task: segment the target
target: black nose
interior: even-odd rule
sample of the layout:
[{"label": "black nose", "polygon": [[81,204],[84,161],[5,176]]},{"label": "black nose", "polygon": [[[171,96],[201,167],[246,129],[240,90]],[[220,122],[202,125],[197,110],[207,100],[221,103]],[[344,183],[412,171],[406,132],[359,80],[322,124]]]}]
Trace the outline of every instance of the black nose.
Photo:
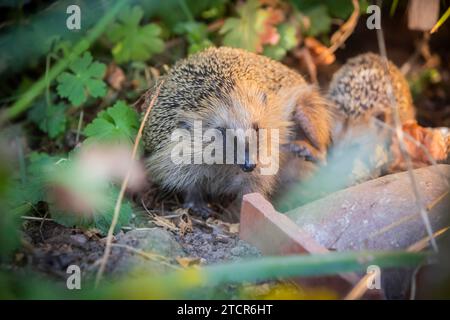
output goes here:
[{"label": "black nose", "polygon": [[256,164],[253,164],[246,161],[245,163],[240,165],[241,169],[245,172],[250,172],[254,170],[256,166]]}]

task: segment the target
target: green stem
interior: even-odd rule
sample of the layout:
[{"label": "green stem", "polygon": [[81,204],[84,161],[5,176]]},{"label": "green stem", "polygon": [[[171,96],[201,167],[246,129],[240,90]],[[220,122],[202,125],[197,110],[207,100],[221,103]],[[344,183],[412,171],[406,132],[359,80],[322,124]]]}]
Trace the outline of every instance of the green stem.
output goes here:
[{"label": "green stem", "polygon": [[399,0],[398,2],[398,0],[393,0],[393,2],[390,9],[390,16],[392,17],[394,14],[398,5]]},{"label": "green stem", "polygon": [[75,45],[68,56],[57,62],[48,72],[48,74],[43,75],[23,96],[10,107],[3,112],[5,113],[1,115],[0,120],[9,120],[16,117],[26,110],[27,110],[31,103],[45,90],[47,83],[52,81],[69,66],[71,62],[89,48],[92,44],[105,30],[110,23],[127,2],[126,0],[121,0],[116,2],[109,12],[104,16],[101,19],[88,34]]},{"label": "green stem", "polygon": [[332,252],[324,254],[306,254],[300,255],[263,257],[239,262],[227,263],[196,268],[191,268],[175,271],[159,278],[144,276],[131,280],[127,278],[110,287],[104,288],[115,298],[127,297],[127,293],[134,294],[139,291],[139,297],[144,298],[149,297],[162,298],[185,298],[190,296],[193,291],[205,287],[209,288],[229,283],[242,283],[264,281],[287,278],[332,275],[350,272],[361,272],[365,273],[369,265],[375,265],[380,268],[401,267],[415,267],[428,261],[429,253],[424,252],[380,251],[378,252]]},{"label": "green stem", "polygon": [[402,266],[416,266],[425,260],[425,253],[393,252],[331,252],[326,254],[301,255],[281,257],[265,257],[249,261],[218,265],[206,267],[201,269],[201,274],[204,278],[207,285],[217,285],[230,282],[259,281],[271,279],[299,276],[318,276],[349,272],[365,272],[369,265],[378,265],[380,268]]},{"label": "green stem", "polygon": [[186,16],[187,18],[190,22],[194,22],[195,21],[194,17],[186,3],[185,0],[180,0],[178,1],[180,5],[182,10]]},{"label": "green stem", "polygon": [[438,21],[435,25],[430,32],[431,33],[432,33],[436,32],[439,27],[450,17],[450,6],[443,15]]}]

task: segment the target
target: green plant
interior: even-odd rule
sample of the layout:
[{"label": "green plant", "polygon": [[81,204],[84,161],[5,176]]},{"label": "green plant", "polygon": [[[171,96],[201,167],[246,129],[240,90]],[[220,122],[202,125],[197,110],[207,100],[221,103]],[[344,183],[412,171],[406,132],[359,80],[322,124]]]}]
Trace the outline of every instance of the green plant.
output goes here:
[{"label": "green plant", "polygon": [[223,44],[227,46],[242,48],[251,51],[256,52],[262,50],[260,40],[260,36],[264,29],[264,22],[267,18],[268,14],[265,10],[261,8],[259,2],[256,0],[249,0],[237,8],[238,17],[227,18],[224,24],[220,30],[220,34],[224,35]]},{"label": "green plant", "polygon": [[48,105],[44,98],[36,102],[33,106],[28,113],[28,119],[37,125],[43,132],[47,133],[49,137],[53,139],[58,137],[66,131],[67,123],[68,119],[66,113],[68,106],[63,103],[52,103]]},{"label": "green plant", "polygon": [[118,101],[112,107],[100,112],[94,120],[85,128],[84,133],[87,138],[86,143],[95,142],[122,141],[128,141],[131,145],[139,127],[139,118],[137,113],[123,101]]},{"label": "green plant", "polygon": [[79,106],[86,102],[89,95],[95,98],[102,97],[106,94],[106,85],[102,80],[106,70],[106,66],[103,64],[93,60],[92,56],[89,52],[85,52],[82,56],[75,59],[69,67],[71,72],[64,72],[57,77],[58,86],[57,87],[57,91],[60,96],[66,98],[75,106]]},{"label": "green plant", "polygon": [[209,32],[208,31],[206,24],[202,23],[194,22],[191,21],[178,24],[175,29],[175,33],[182,35],[186,35],[189,44],[188,53],[190,54],[201,51],[206,48],[214,45],[212,41],[208,37]]},{"label": "green plant", "polygon": [[118,18],[118,21],[112,25],[107,34],[109,39],[114,45],[112,52],[114,58],[117,63],[122,63],[130,61],[144,61],[149,59],[152,55],[163,51],[164,47],[164,43],[160,37],[162,31],[160,26],[153,23],[142,26],[139,25],[143,17],[143,11],[138,5],[131,8],[127,8],[121,12]]},{"label": "green plant", "polygon": [[18,99],[14,104],[5,110],[0,116],[0,120],[11,119],[16,117],[24,111],[28,109],[30,105],[37,97],[41,95],[48,85],[48,83],[52,81],[67,68],[68,68],[73,61],[74,60],[91,46],[94,41],[104,32],[119,11],[123,9],[127,1],[123,0],[118,0],[111,8],[106,15],[102,17],[91,31],[75,45],[72,48],[69,55],[60,60],[45,74],[31,87],[27,90],[25,94]]}]

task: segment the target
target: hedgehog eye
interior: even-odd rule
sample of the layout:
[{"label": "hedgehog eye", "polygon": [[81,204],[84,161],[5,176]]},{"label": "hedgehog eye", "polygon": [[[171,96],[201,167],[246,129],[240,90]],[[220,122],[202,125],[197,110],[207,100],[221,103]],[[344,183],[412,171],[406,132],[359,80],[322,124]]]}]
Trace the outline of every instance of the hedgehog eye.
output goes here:
[{"label": "hedgehog eye", "polygon": [[375,114],[375,118],[383,122],[386,122],[386,114],[384,112],[380,112],[382,113]]},{"label": "hedgehog eye", "polygon": [[190,130],[191,128],[190,124],[185,121],[178,121],[177,126],[179,129],[183,129]]}]

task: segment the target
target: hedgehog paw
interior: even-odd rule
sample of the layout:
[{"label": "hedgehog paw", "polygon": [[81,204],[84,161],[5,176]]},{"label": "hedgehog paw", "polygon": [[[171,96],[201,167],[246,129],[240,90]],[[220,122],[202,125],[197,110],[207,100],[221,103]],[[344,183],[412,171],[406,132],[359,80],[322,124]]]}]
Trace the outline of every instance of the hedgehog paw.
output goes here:
[{"label": "hedgehog paw", "polygon": [[205,203],[204,203],[186,202],[183,207],[191,212],[196,215],[198,215],[205,219],[206,219],[214,214],[214,210],[208,207],[209,206]]},{"label": "hedgehog paw", "polygon": [[316,162],[319,160],[313,153],[311,149],[307,146],[303,144],[295,143],[289,143],[288,146],[288,150],[296,156],[300,158],[304,158],[307,161]]}]

